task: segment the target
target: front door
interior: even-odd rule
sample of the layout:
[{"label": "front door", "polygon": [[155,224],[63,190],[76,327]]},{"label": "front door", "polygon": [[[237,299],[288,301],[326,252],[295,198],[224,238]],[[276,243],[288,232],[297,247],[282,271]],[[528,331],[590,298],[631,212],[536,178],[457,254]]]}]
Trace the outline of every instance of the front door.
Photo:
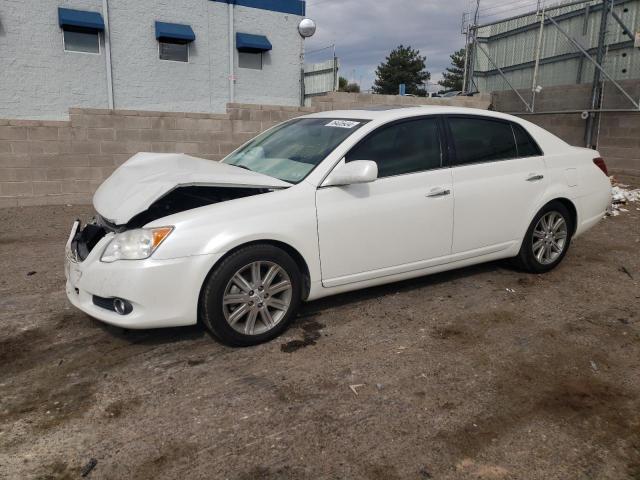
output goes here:
[{"label": "front door", "polygon": [[449,256],[451,248],[453,221],[453,193],[451,171],[443,163],[440,120],[434,116],[397,122],[380,128],[365,138],[347,154],[345,161],[372,160],[378,164],[378,179],[372,183],[343,186],[319,187],[316,200],[323,285],[329,287],[420,269],[427,260]]}]

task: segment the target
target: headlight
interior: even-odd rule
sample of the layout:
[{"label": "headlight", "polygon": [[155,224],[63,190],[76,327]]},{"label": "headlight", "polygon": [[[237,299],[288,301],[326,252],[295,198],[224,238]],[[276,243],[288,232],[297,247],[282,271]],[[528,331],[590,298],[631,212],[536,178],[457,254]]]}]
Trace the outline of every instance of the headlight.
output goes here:
[{"label": "headlight", "polygon": [[160,228],[140,229],[131,230],[116,234],[104,251],[101,258],[102,262],[110,263],[119,260],[136,260],[149,258],[158,247],[169,235],[172,231],[174,227],[158,227]]}]

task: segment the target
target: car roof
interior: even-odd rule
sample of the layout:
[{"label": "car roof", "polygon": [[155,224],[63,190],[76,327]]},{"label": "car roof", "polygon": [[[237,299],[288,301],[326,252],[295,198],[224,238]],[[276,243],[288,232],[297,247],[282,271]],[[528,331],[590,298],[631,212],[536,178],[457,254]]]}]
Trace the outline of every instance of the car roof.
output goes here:
[{"label": "car roof", "polygon": [[327,118],[356,119],[378,121],[382,123],[395,120],[417,116],[444,114],[474,115],[483,116],[521,122],[521,119],[510,115],[498,112],[481,109],[460,107],[433,105],[424,105],[415,107],[373,106],[368,108],[345,110],[337,110],[320,112],[307,115],[303,118]]},{"label": "car roof", "polygon": [[499,112],[481,109],[438,105],[423,105],[415,107],[394,107],[382,110],[377,107],[372,106],[368,108],[359,109],[327,111],[310,114],[299,118],[327,118],[338,119],[369,120],[372,128],[397,120],[428,115],[470,115],[505,120],[521,125],[533,136],[545,153],[563,152],[572,147],[558,137],[537,125],[519,117]]}]

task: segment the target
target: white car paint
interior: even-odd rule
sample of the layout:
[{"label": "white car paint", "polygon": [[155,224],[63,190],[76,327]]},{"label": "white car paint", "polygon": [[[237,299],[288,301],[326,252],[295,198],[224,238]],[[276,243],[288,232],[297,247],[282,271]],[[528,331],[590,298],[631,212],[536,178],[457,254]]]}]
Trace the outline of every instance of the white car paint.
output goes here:
[{"label": "white car paint", "polygon": [[106,180],[101,184],[94,195],[93,201],[95,209],[105,218],[118,225],[127,223],[133,216],[149,207],[153,202],[173,189],[181,186],[198,185],[248,186],[257,187],[286,188],[292,185],[278,179],[221,163],[193,157],[184,154],[148,153],[143,152],[137,154],[125,162]]},{"label": "white car paint", "polygon": [[[79,263],[67,254],[67,294],[72,304],[101,321],[129,328],[148,328],[196,324],[198,297],[208,274],[229,251],[250,242],[278,242],[297,252],[305,263],[309,282],[306,301],[344,292],[516,255],[530,222],[538,210],[553,199],[562,198],[571,202],[577,213],[576,236],[593,226],[603,215],[610,202],[610,181],[592,162],[599,152],[573,147],[543,129],[520,118],[495,112],[451,107],[432,106],[381,111],[334,111],[312,114],[303,118],[344,118],[369,121],[335,149],[301,182],[295,185],[228,165],[172,154],[140,154],[124,164],[99,189],[93,201],[97,212],[115,223],[123,223],[164,194],[181,185],[236,185],[274,188],[271,192],[184,211],[150,222],[147,227],[174,226],[174,231],[149,259],[102,263],[99,258],[114,234],[103,237],[85,260]],[[445,114],[468,114],[509,120],[525,127],[541,148],[545,156],[452,167],[379,179],[370,183],[330,187],[328,177],[353,146],[378,127],[402,118]],[[133,314],[123,316],[92,304],[92,296],[128,298],[134,306]],[[540,182],[527,182],[530,175],[543,175]],[[428,196],[449,189],[450,196]]]},{"label": "white car paint", "polygon": [[452,189],[451,169],[447,168],[411,174],[389,177],[370,183],[351,185],[340,188],[329,187],[318,189],[316,200],[323,286],[334,287],[389,274],[389,269],[401,269],[405,266],[450,255],[453,226],[453,196],[426,197],[434,189]]}]

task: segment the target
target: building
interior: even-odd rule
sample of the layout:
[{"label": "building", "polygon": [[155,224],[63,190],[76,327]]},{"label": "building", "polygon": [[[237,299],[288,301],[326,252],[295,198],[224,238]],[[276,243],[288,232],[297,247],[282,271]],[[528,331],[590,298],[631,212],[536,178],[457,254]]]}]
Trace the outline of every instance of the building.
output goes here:
[{"label": "building", "polygon": [[[535,84],[545,87],[593,82],[594,66],[563,34],[550,20],[544,21],[541,31],[541,17],[534,12],[479,26],[476,35],[480,47],[472,48],[473,62],[473,84],[469,89],[477,88],[481,93],[510,89],[496,67],[500,68],[511,85],[517,89],[532,89],[535,66],[539,51],[539,66]],[[604,40],[606,47],[603,65],[607,72],[616,80],[640,79],[640,49],[634,47],[634,33],[640,30],[640,0],[614,0],[613,14],[609,16]],[[604,5],[610,5],[610,1],[593,0],[589,1],[568,2],[548,8],[546,12],[567,33],[595,58],[599,41],[600,25]],[[538,40],[542,31],[542,36],[538,51]]]},{"label": "building", "polygon": [[224,112],[227,102],[291,105],[300,105],[303,40],[297,29],[305,13],[305,1],[298,0],[1,0],[0,5],[0,118],[59,119],[68,118],[68,108],[74,107],[217,113]]}]

